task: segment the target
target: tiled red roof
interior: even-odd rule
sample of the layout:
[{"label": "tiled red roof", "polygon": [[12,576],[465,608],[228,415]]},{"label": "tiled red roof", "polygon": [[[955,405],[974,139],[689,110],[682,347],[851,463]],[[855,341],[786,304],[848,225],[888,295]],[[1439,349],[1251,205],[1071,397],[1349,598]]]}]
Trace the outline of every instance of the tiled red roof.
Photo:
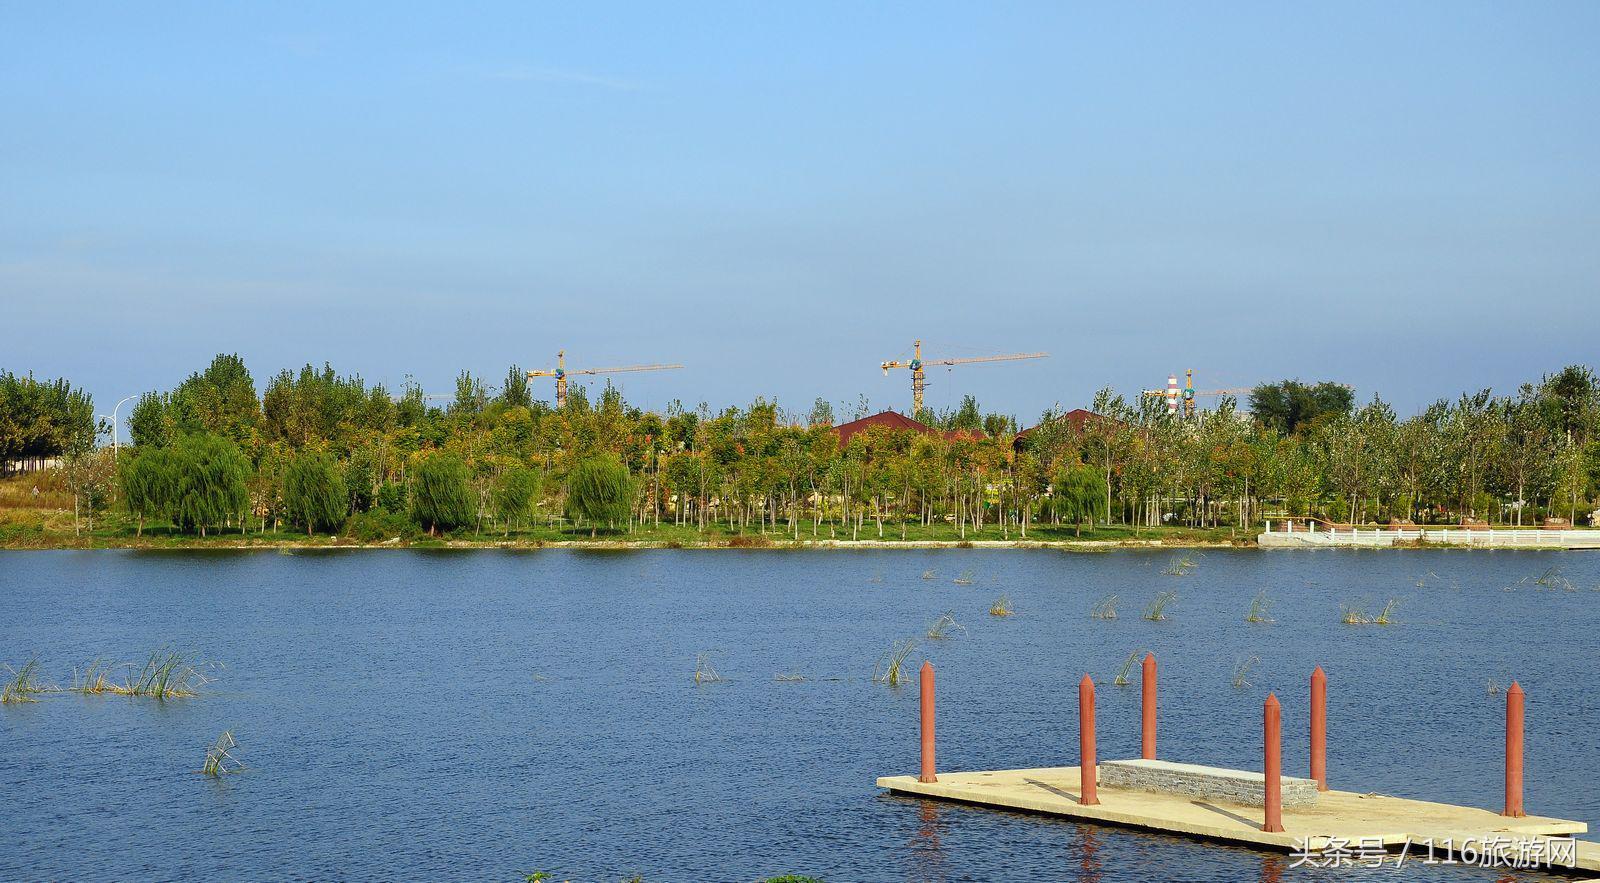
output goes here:
[{"label": "tiled red roof", "polygon": [[910,430],[925,434],[938,435],[948,440],[976,440],[983,437],[982,433],[974,433],[962,430],[940,431],[895,411],[884,411],[879,413],[837,426],[835,430],[839,435],[841,447],[847,446],[852,436],[873,426],[880,426],[892,430]]}]

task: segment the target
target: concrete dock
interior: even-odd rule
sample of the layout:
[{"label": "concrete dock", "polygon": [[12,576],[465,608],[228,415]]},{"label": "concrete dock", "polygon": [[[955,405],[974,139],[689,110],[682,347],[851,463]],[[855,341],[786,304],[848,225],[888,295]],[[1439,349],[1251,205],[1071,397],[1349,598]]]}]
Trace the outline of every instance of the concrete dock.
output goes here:
[{"label": "concrete dock", "polygon": [[[1079,804],[1080,767],[939,773],[935,782],[920,782],[916,776],[888,776],[877,779],[877,785],[896,793],[948,799],[973,804],[1057,815],[1087,821],[1195,837],[1272,850],[1323,850],[1342,841],[1350,850],[1367,843],[1381,843],[1395,854],[1410,844],[1408,861],[1422,862],[1430,841],[1441,860],[1448,841],[1456,845],[1489,843],[1512,850],[1548,838],[1587,833],[1587,823],[1539,816],[1509,818],[1489,810],[1393,797],[1332,790],[1320,793],[1314,805],[1282,807],[1283,833],[1263,832],[1264,808],[1209,800],[1182,794],[1129,790],[1099,785],[1099,805]],[[1564,860],[1551,866],[1577,871],[1600,872],[1600,844],[1580,840],[1570,866]]]}]

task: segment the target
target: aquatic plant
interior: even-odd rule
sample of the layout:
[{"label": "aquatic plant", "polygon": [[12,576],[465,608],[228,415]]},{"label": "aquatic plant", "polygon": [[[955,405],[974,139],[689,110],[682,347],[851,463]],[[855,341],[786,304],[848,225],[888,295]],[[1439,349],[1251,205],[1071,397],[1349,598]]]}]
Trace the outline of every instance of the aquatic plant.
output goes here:
[{"label": "aquatic plant", "polygon": [[1439,580],[1438,574],[1432,571],[1430,571],[1417,579],[1415,583],[1416,587],[1421,588],[1425,587],[1429,579]]},{"label": "aquatic plant", "polygon": [[1250,672],[1261,661],[1259,656],[1253,654],[1248,657],[1241,659],[1236,665],[1231,682],[1234,689],[1244,689],[1252,686],[1248,679]]},{"label": "aquatic plant", "polygon": [[924,571],[921,575],[922,580],[931,580],[936,579],[936,572],[931,569]]},{"label": "aquatic plant", "polygon": [[1178,596],[1176,592],[1167,591],[1157,594],[1147,606],[1142,614],[1142,618],[1149,621],[1162,621],[1168,618],[1166,609],[1176,602]]},{"label": "aquatic plant", "polygon": [[1173,576],[1185,576],[1198,566],[1196,562],[1187,556],[1181,557],[1174,557],[1162,571],[1163,574]]},{"label": "aquatic plant", "polygon": [[722,682],[724,679],[712,664],[707,653],[697,653],[693,679],[695,684],[712,683]]},{"label": "aquatic plant", "polygon": [[1113,594],[1101,599],[1093,606],[1090,614],[1092,618],[1107,620],[1113,620],[1118,618],[1119,595]]},{"label": "aquatic plant", "polygon": [[876,683],[881,683],[897,687],[909,677],[906,667],[906,661],[917,645],[914,638],[906,638],[895,643],[876,663],[872,680]]},{"label": "aquatic plant", "polygon": [[972,585],[974,582],[974,572],[970,570],[963,571],[961,575],[954,579],[954,583],[958,585]]},{"label": "aquatic plant", "polygon": [[939,640],[953,637],[957,634],[965,634],[966,630],[964,626],[957,621],[952,611],[946,611],[931,623],[926,633],[927,638]]},{"label": "aquatic plant", "polygon": [[38,680],[38,664],[36,659],[31,659],[19,668],[14,668],[9,665],[5,666],[8,678],[0,691],[0,703],[19,703],[36,701],[32,696],[46,691],[47,687]]},{"label": "aquatic plant", "polygon": [[1014,614],[1014,610],[1008,596],[1003,594],[994,601],[988,609],[988,613],[993,616],[1003,617],[1007,617]]},{"label": "aquatic plant", "polygon": [[1398,599],[1390,598],[1375,616],[1368,612],[1367,602],[1363,601],[1341,603],[1341,623],[1348,625],[1360,625],[1365,624],[1388,625],[1393,622],[1393,614],[1398,605]]},{"label": "aquatic plant", "polygon": [[206,756],[201,772],[206,775],[216,777],[237,772],[243,768],[244,764],[230,753],[239,747],[231,730],[226,730],[219,736],[214,744],[206,750]]},{"label": "aquatic plant", "polygon": [[1270,608],[1273,602],[1267,595],[1267,591],[1263,590],[1256,595],[1252,601],[1250,609],[1245,618],[1246,623],[1269,623],[1274,621],[1269,617]]},{"label": "aquatic plant", "polygon": [[775,676],[774,680],[778,682],[802,682],[806,680],[805,676],[798,673],[788,672],[780,672]]},{"label": "aquatic plant", "polygon": [[148,696],[161,700],[195,697],[209,680],[200,667],[181,652],[168,650],[158,650],[151,653],[143,667],[135,675],[131,668],[127,681],[121,686],[112,686],[109,691],[116,694],[132,696]]},{"label": "aquatic plant", "polygon": [[112,668],[111,664],[99,659],[88,662],[82,671],[75,670],[71,692],[87,695],[94,695],[119,692],[118,688],[109,678]]},{"label": "aquatic plant", "polygon": [[1130,685],[1129,673],[1143,651],[1136,649],[1129,654],[1120,667],[1118,672],[1113,680],[1113,685],[1120,687]]}]

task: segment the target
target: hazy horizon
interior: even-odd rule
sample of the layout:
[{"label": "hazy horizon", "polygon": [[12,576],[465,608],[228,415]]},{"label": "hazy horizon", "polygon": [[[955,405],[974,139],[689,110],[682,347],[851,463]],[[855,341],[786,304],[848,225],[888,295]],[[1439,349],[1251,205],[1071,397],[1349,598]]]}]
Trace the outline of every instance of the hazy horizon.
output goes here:
[{"label": "hazy horizon", "polygon": [[1247,3],[1218,8],[815,4],[803,8],[616,5],[537,9],[506,3],[464,14],[360,4],[330,8],[9,6],[0,19],[0,297],[9,328],[0,368],[73,380],[107,413],[122,396],[174,386],[220,352],[241,354],[261,388],[276,371],[311,362],[398,388],[408,375],[430,393],[449,394],[461,368],[498,385],[509,364],[546,368],[564,348],[571,367],[678,361],[685,370],[614,378],[640,406],[744,404],[761,395],[801,412],[816,398],[908,410],[910,377],[877,369],[922,337],[926,357],[1048,350],[1049,360],[929,370],[928,406],[950,408],[965,394],[1026,422],[1048,407],[1085,407],[1107,385],[1132,398],[1193,367],[1200,390],[1291,378],[1349,382],[1362,402],[1377,393],[1403,413],[1488,386],[1503,394],[1571,363],[1594,365],[1600,242],[1600,5],[1348,4],[1323,9]]}]

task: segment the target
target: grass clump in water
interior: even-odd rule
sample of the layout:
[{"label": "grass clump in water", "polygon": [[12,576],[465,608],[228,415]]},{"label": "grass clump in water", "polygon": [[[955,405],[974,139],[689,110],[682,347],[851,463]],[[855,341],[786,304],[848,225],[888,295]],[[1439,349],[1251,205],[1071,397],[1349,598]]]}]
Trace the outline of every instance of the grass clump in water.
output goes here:
[{"label": "grass clump in water", "polygon": [[921,575],[922,580],[932,580],[936,579],[937,575],[935,571],[931,569],[924,571]]},{"label": "grass clump in water", "polygon": [[693,678],[696,685],[707,683],[719,683],[725,680],[713,666],[707,653],[697,653]]},{"label": "grass clump in water", "polygon": [[1196,562],[1187,556],[1172,558],[1162,572],[1163,574],[1171,576],[1183,576],[1188,574],[1194,570],[1197,566]]},{"label": "grass clump in water", "polygon": [[1390,598],[1375,616],[1369,612],[1365,601],[1347,602],[1341,605],[1341,623],[1348,625],[1363,625],[1367,624],[1384,625],[1390,625],[1394,621],[1393,615],[1398,605],[1398,599]]},{"label": "grass clump in water", "polygon": [[1236,665],[1231,682],[1234,689],[1243,689],[1253,686],[1248,678],[1253,668],[1261,662],[1260,657],[1253,654],[1248,657],[1241,659]]},{"label": "grass clump in water", "polygon": [[1118,605],[1120,600],[1118,595],[1113,594],[1099,600],[1093,607],[1090,614],[1092,618],[1106,620],[1113,620],[1118,618]]},{"label": "grass clump in water", "polygon": [[1003,594],[993,602],[988,610],[989,615],[1000,617],[1008,617],[1014,615],[1014,609],[1008,596]]},{"label": "grass clump in water", "polygon": [[1273,602],[1267,595],[1266,591],[1264,590],[1257,594],[1252,601],[1250,609],[1244,620],[1249,623],[1269,623],[1274,621],[1269,616],[1270,608]]},{"label": "grass clump in water", "polygon": [[1141,617],[1148,621],[1162,621],[1168,618],[1167,609],[1176,602],[1178,596],[1176,592],[1169,591],[1159,593],[1147,606]]},{"label": "grass clump in water", "polygon": [[201,772],[206,775],[216,777],[237,772],[243,769],[244,764],[230,753],[239,747],[230,729],[223,732],[212,746],[207,749],[204,763]]},{"label": "grass clump in water", "polygon": [[1129,654],[1120,667],[1118,672],[1113,681],[1113,686],[1123,687],[1128,686],[1130,682],[1129,675],[1134,665],[1143,651],[1136,649]]},{"label": "grass clump in water", "polygon": [[129,679],[121,687],[112,687],[109,692],[131,696],[148,696],[161,700],[195,697],[209,680],[199,666],[179,651],[159,650],[152,653],[142,668],[135,675],[130,668]]},{"label": "grass clump in water", "polygon": [[966,632],[965,627],[956,620],[953,611],[946,611],[930,624],[926,634],[927,638],[937,640],[947,639]]},{"label": "grass clump in water", "polygon": [[882,683],[891,686],[898,686],[906,681],[909,677],[906,664],[907,659],[917,646],[914,638],[908,638],[896,642],[876,663],[872,680],[876,683]]},{"label": "grass clump in water", "polygon": [[796,682],[803,682],[808,679],[803,675],[795,672],[780,672],[775,676],[774,681],[779,682],[789,683]]},{"label": "grass clump in water", "polygon": [[36,659],[31,659],[19,668],[14,668],[9,665],[5,666],[8,676],[4,686],[0,688],[0,703],[7,704],[38,701],[32,697],[49,689],[38,680],[38,664]]},{"label": "grass clump in water", "polygon": [[119,688],[110,679],[111,665],[102,660],[97,659],[88,663],[81,672],[75,669],[71,692],[87,695],[96,695],[120,692]]},{"label": "grass clump in water", "polygon": [[970,570],[966,570],[962,574],[953,580],[956,585],[972,585],[974,582],[974,572]]}]

